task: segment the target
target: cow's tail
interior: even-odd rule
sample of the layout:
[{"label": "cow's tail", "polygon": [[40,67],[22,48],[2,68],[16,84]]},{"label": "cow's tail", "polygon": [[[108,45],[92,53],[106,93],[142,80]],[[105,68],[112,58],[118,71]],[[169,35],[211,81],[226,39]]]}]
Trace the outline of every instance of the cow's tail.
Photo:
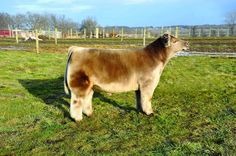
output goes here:
[{"label": "cow's tail", "polygon": [[66,70],[64,76],[64,90],[67,95],[71,95],[71,91],[68,84],[68,70],[71,58],[71,57],[73,53],[73,47],[71,47],[70,49],[69,47],[68,54],[68,58],[66,66]]}]

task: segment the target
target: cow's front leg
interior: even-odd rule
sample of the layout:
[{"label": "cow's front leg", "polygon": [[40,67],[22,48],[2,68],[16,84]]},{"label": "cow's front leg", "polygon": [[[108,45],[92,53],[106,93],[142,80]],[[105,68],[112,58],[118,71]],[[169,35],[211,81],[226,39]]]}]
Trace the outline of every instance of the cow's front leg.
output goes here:
[{"label": "cow's front leg", "polygon": [[150,80],[145,82],[144,81],[141,85],[140,83],[140,91],[141,103],[141,107],[143,112],[148,115],[153,114],[153,110],[152,108],[151,101],[153,94],[154,91],[157,85],[157,82]]},{"label": "cow's front leg", "polygon": [[72,118],[76,121],[81,121],[82,119],[82,110],[83,98],[80,97],[72,93],[71,96],[70,112]]}]

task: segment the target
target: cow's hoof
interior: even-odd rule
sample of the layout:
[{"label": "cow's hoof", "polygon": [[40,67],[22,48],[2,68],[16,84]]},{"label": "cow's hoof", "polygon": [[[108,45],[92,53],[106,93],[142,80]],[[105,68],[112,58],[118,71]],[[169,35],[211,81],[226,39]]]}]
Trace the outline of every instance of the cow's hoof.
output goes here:
[{"label": "cow's hoof", "polygon": [[82,121],[82,117],[78,117],[74,118],[75,122],[78,123]]},{"label": "cow's hoof", "polygon": [[85,114],[87,117],[91,117],[93,113],[94,112],[90,112]]},{"label": "cow's hoof", "polygon": [[147,116],[152,117],[154,116],[154,113],[152,113]]},{"label": "cow's hoof", "polygon": [[85,111],[84,109],[83,113],[88,117],[92,116],[93,112],[93,110],[89,110]]},{"label": "cow's hoof", "polygon": [[154,114],[153,110],[148,111],[144,112],[146,115],[150,116]]}]

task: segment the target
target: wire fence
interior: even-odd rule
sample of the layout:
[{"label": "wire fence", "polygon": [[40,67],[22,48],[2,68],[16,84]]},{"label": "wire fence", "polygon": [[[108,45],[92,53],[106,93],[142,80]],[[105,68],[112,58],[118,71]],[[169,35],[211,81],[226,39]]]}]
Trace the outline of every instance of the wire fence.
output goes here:
[{"label": "wire fence", "polygon": [[146,39],[151,38],[156,38],[162,35],[166,32],[174,36],[179,37],[219,37],[236,36],[236,30],[231,28],[223,27],[210,27],[206,28],[196,27],[158,27],[154,28],[150,27],[138,28],[114,27],[106,28],[98,27],[91,31],[84,29],[79,31],[77,30],[69,29],[66,33],[56,29],[52,30],[48,29],[49,30],[21,30],[17,29],[11,30],[12,29],[4,30],[0,30],[0,37],[2,33],[4,36],[2,37],[10,37],[15,38],[17,45],[19,42],[19,38],[23,38],[25,41],[30,40],[35,40],[37,53],[39,53],[39,40],[45,40],[50,39],[54,39],[56,44],[58,44],[57,39],[82,39],[86,40],[88,38],[95,38],[99,39],[106,38],[120,38],[121,43],[125,39],[134,38],[143,40],[143,46],[147,45],[146,44]]},{"label": "wire fence", "polygon": [[[87,29],[77,30],[69,29],[68,31],[64,32],[61,31],[63,30],[58,29],[58,31],[53,30],[47,29],[49,30],[43,30],[39,29],[37,34],[50,38],[86,38],[123,38],[141,38],[145,35],[146,38],[155,38],[167,32],[175,36],[182,37],[215,37],[232,36],[236,36],[236,28],[235,26],[229,27],[223,26],[225,27],[216,27],[218,26],[212,27],[202,27],[192,26],[190,27],[148,27],[144,28],[138,27],[139,28],[119,27],[101,27],[95,28],[92,30],[85,30]],[[0,37],[15,37],[17,33],[17,36],[23,38],[27,38],[35,36],[35,31],[37,30],[21,30],[17,29],[11,30],[12,29],[8,29],[6,30],[0,30]]]}]

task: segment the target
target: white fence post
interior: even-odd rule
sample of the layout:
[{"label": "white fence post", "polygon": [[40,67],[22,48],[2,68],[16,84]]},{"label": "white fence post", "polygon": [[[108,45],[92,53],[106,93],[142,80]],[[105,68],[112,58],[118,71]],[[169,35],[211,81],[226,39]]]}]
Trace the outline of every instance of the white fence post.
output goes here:
[{"label": "white fence post", "polygon": [[70,32],[70,37],[71,39],[73,35],[73,31],[71,27]]},{"label": "white fence post", "polygon": [[115,28],[113,28],[112,34],[112,38],[116,37],[115,36]]},{"label": "white fence post", "polygon": [[211,28],[210,26],[209,33],[209,37],[211,37]]},{"label": "white fence post", "polygon": [[55,35],[54,33],[55,38],[54,36],[55,40],[55,44],[57,45],[57,28],[55,28],[55,33],[54,31]]},{"label": "white fence post", "polygon": [[86,28],[84,28],[84,40],[86,40]]},{"label": "white fence post", "polygon": [[49,26],[48,33],[49,41],[51,38],[51,31]]},{"label": "white fence post", "polygon": [[39,45],[38,34],[38,30],[36,28],[35,32],[36,42],[36,51],[38,55],[39,53]]},{"label": "white fence post", "polygon": [[99,28],[95,28],[95,38],[99,38]]},{"label": "white fence post", "polygon": [[177,26],[175,32],[175,37],[178,38],[179,30],[179,28]]},{"label": "white fence post", "polygon": [[105,28],[103,28],[103,33],[102,31],[103,36],[102,34],[103,38],[105,38]]},{"label": "white fence post", "polygon": [[143,31],[143,46],[147,45],[146,44],[146,28],[144,26]]},{"label": "white fence post", "polygon": [[18,44],[19,43],[18,36],[18,30],[17,27],[15,31],[16,43]]},{"label": "white fence post", "polygon": [[122,26],[121,33],[121,41],[123,41],[123,37],[124,33],[123,27]]}]

